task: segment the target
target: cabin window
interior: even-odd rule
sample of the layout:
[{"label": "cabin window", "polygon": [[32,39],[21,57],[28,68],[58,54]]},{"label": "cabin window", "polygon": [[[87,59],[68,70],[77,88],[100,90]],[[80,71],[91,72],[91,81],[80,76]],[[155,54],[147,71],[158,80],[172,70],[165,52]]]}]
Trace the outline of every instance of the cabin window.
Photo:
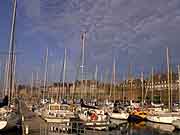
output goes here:
[{"label": "cabin window", "polygon": [[50,110],[59,110],[59,106],[50,106]]},{"label": "cabin window", "polygon": [[60,109],[63,110],[68,110],[68,106],[60,106]]}]

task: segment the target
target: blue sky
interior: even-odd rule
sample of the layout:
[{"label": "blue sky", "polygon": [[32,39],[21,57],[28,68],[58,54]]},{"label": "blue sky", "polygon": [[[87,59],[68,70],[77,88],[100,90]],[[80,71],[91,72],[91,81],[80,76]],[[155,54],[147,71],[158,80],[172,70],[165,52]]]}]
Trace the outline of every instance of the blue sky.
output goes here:
[{"label": "blue sky", "polygon": [[[48,46],[50,52],[49,65],[49,80],[56,80],[59,78],[58,74],[59,74],[64,53],[64,49],[66,46],[68,55],[67,76],[67,80],[74,80],[76,72],[76,66],[79,60],[81,47],[80,44],[80,34],[85,31],[87,31],[86,47],[86,71],[89,77],[95,70],[95,66],[97,63],[103,75],[106,71],[111,72],[112,66],[112,60],[115,56],[117,63],[117,73],[118,78],[124,78],[122,77],[128,70],[128,66],[131,62],[134,75],[138,75],[142,71],[148,73],[153,65],[157,72],[158,71],[167,69],[164,66],[166,62],[165,57],[165,53],[166,47],[169,47],[171,54],[171,62],[175,65],[180,63],[180,1],[178,0],[17,0],[16,37],[17,61],[17,79],[20,81],[26,81],[30,80],[31,72],[36,71],[43,70],[42,60],[45,54],[45,51]],[[8,44],[10,29],[10,25],[13,0],[0,0],[0,42],[1,62],[4,57],[3,53],[8,51]]]}]

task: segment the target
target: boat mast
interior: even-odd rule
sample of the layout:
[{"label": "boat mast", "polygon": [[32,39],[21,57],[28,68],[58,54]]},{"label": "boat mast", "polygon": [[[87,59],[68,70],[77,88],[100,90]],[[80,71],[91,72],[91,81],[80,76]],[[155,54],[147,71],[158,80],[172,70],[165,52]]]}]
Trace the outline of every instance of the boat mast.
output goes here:
[{"label": "boat mast", "polygon": [[168,86],[168,108],[170,112],[171,110],[171,97],[170,92],[171,94],[170,90],[171,92],[170,85],[170,66],[169,62],[170,64],[169,59],[169,50],[170,49],[166,48],[166,52],[167,62],[167,72]]},{"label": "boat mast", "polygon": [[65,86],[66,72],[66,68],[67,54],[67,49],[65,48],[64,58],[63,69],[63,95],[66,96],[68,95],[66,95],[67,93],[65,91]]},{"label": "boat mast", "polygon": [[13,60],[15,48],[14,39],[15,41],[15,28],[16,12],[17,2],[18,1],[14,0],[13,15],[11,27],[10,41],[9,45],[9,49],[8,64],[8,71],[7,75],[8,79],[7,78],[8,82],[8,96],[9,100],[8,105],[10,105],[12,93],[13,81],[13,74],[14,60]]},{"label": "boat mast", "polygon": [[178,83],[179,81],[178,85],[179,83],[178,87],[179,85],[179,90],[178,94],[179,102],[178,106],[180,107],[180,65],[178,65]]},{"label": "boat mast", "polygon": [[39,78],[39,73],[40,72],[36,71],[36,83],[37,97],[39,101],[40,94],[39,92],[40,90],[41,82]]},{"label": "boat mast", "polygon": [[172,104],[173,100],[172,96],[173,82],[173,70],[171,66],[170,71],[170,92],[171,98],[170,96],[171,102],[171,110],[172,108]]},{"label": "boat mast", "polygon": [[46,50],[45,64],[44,78],[44,82],[43,91],[43,103],[45,99],[46,86],[47,82],[47,75],[48,61],[48,47]]},{"label": "boat mast", "polygon": [[151,98],[151,102],[153,103],[154,98],[153,100],[154,92],[154,68],[152,66],[152,74],[151,79],[152,83],[151,81],[152,87],[151,86],[152,90],[152,92],[151,95],[152,93]]},{"label": "boat mast", "polygon": [[103,73],[101,72],[100,79],[100,83],[99,94],[99,98],[101,102],[102,97],[101,92],[103,88],[104,83],[103,78]]},{"label": "boat mast", "polygon": [[81,35],[82,47],[82,57],[81,61],[82,59],[81,64],[82,64],[81,67],[81,74],[82,74],[81,78],[82,76],[81,81],[82,81],[81,84],[80,96],[82,100],[82,95],[83,97],[82,93],[83,95],[84,82],[83,84],[84,78],[84,71],[85,57],[84,59],[85,55],[85,44],[86,32],[85,32]]},{"label": "boat mast", "polygon": [[99,98],[98,87],[98,65],[96,63],[95,76],[96,88],[96,94],[95,98],[98,99]]},{"label": "boat mast", "polygon": [[105,71],[104,80],[104,97],[106,101],[108,99],[107,94],[106,86],[108,86],[108,82],[107,84],[108,80],[108,70]]},{"label": "boat mast", "polygon": [[126,79],[124,78],[126,78],[124,74],[123,76],[123,80],[122,93],[123,101],[123,105],[125,102],[125,98],[124,100],[125,96],[125,91]]},{"label": "boat mast", "polygon": [[12,86],[12,97],[13,97],[17,96],[15,94],[16,90],[15,92],[16,89],[16,85],[15,87],[16,83],[15,85],[16,81],[15,83],[16,70],[16,57],[17,56],[13,55],[13,62],[14,60],[12,75],[13,73]]},{"label": "boat mast", "polygon": [[129,88],[129,80],[130,82],[130,98],[128,99],[132,100],[133,98],[133,86],[132,88],[133,83],[132,70],[131,72],[132,68],[132,65],[130,63],[128,66],[128,77],[127,75],[128,79],[128,90]]},{"label": "boat mast", "polygon": [[129,100],[134,100],[133,89],[133,78],[131,74],[130,81],[130,85],[131,89],[130,87],[131,91],[131,99]]},{"label": "boat mast", "polygon": [[111,80],[110,85],[110,89],[109,98],[109,102],[111,100],[112,92],[113,87],[112,89],[113,85],[112,87],[113,83],[113,73],[111,73],[111,78],[110,82]]},{"label": "boat mast", "polygon": [[[3,88],[2,75],[2,64],[0,60],[0,89],[4,89]],[[1,91],[1,95],[3,98],[2,94],[3,96],[3,91]]]},{"label": "boat mast", "polygon": [[114,57],[113,66],[113,89],[114,95],[113,93],[114,97],[114,102],[115,104],[115,99],[116,98],[115,95],[116,97],[115,93],[116,95],[115,89],[116,85],[115,87],[116,83],[116,75],[115,77],[116,71],[116,62]]},{"label": "boat mast", "polygon": [[32,71],[31,80],[31,100],[33,96],[33,89],[34,85],[33,87],[34,83],[34,73]]},{"label": "boat mast", "polygon": [[[4,96],[4,84],[3,77],[4,77],[3,72],[4,68],[3,70],[3,65],[0,60],[0,89],[2,89],[1,94],[1,98],[5,97]],[[4,80],[5,80],[6,79],[4,79]]]},{"label": "boat mast", "polygon": [[144,96],[143,98],[144,94],[144,75],[142,71],[141,73],[141,81],[142,93],[142,109],[144,106]]},{"label": "boat mast", "polygon": [[8,60],[6,58],[5,68],[4,81],[4,96],[8,95]]}]

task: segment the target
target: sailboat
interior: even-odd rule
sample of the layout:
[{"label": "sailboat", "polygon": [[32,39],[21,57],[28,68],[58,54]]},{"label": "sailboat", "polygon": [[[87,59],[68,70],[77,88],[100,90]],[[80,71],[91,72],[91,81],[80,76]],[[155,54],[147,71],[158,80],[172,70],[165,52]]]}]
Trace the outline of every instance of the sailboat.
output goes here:
[{"label": "sailboat", "polygon": [[109,125],[108,115],[106,115],[104,111],[97,108],[98,109],[91,108],[93,109],[89,108],[82,108],[79,114],[79,118],[87,128],[92,129],[99,130],[103,130],[108,129]]},{"label": "sailboat", "polygon": [[164,111],[155,112],[148,116],[147,115],[147,120],[151,121],[152,122],[161,123],[168,124],[172,124],[172,122],[180,118],[180,114],[177,112],[172,112],[172,100],[171,96],[172,94],[170,86],[170,73],[169,58],[169,51],[167,47],[166,51],[167,59],[167,70],[168,76],[167,74],[168,82],[168,110],[169,110],[168,112]]},{"label": "sailboat", "polygon": [[141,85],[142,91],[142,96],[141,103],[142,107],[141,110],[133,110],[130,114],[128,118],[128,121],[133,122],[140,122],[146,120],[148,113],[148,112],[144,110],[144,76],[142,71],[141,74],[141,80],[142,84],[141,82],[142,87]]},{"label": "sailboat", "polygon": [[[59,103],[59,98],[57,98],[57,101],[53,103],[49,103],[45,105],[44,106],[41,110],[41,117],[48,123],[57,123],[64,126],[65,127],[67,128],[59,127],[63,129],[60,130],[68,130],[72,129],[71,125],[72,126],[71,122],[77,119],[77,115],[75,113],[75,109],[71,106],[67,104]],[[64,84],[65,82],[66,63],[66,50],[65,48],[65,53],[63,65],[63,89],[62,93],[63,92],[61,97],[65,96],[66,94],[65,88],[64,88],[65,86]],[[55,125],[54,125],[55,127],[57,126]]]},{"label": "sailboat", "polygon": [[[154,69],[152,66],[151,79],[151,98],[150,107],[147,109],[151,112],[158,112],[162,111],[160,112],[165,111],[164,107],[163,109],[164,105],[163,103],[154,103]],[[146,93],[147,95],[147,91],[148,91],[147,89]]]},{"label": "sailboat", "polygon": [[42,95],[43,93],[42,97],[43,95],[41,102],[42,104],[46,104],[48,101],[49,100],[45,99],[45,95],[47,87],[46,88],[47,83],[47,79],[48,71],[47,73],[48,69],[48,56],[49,52],[47,47],[46,51],[45,62],[44,78],[43,87],[43,91]]},{"label": "sailboat", "polygon": [[[176,129],[180,129],[180,118],[176,120],[174,120],[172,121],[172,125],[175,126]],[[178,75],[179,81],[178,79],[179,83],[179,104],[180,102],[180,65],[178,65]],[[179,109],[179,105],[178,103],[178,108],[175,110],[178,112],[180,112]]]},{"label": "sailboat", "polygon": [[164,106],[164,104],[162,103],[157,104],[157,102],[155,105],[154,100],[154,68],[152,68],[152,73],[151,77],[152,81],[151,79],[152,87],[152,91],[151,95],[152,93],[151,98],[151,106],[155,108],[156,111],[157,109],[158,108],[162,109],[160,108]]},{"label": "sailboat", "polygon": [[119,120],[127,120],[129,116],[129,113],[123,110],[119,110],[116,112],[117,111],[113,111],[113,112],[109,114],[111,119],[112,122],[114,120],[112,119]]},{"label": "sailboat", "polygon": [[110,113],[109,114],[112,122],[114,120],[112,119],[121,120],[127,120],[129,116],[129,113],[124,110],[125,109],[120,108],[117,106],[115,106],[115,79],[116,81],[115,72],[116,62],[114,58],[113,67],[113,79],[114,85],[113,83],[114,90],[113,88],[114,92],[114,110]]},{"label": "sailboat", "polygon": [[76,118],[74,112],[72,111],[71,110],[69,105],[65,104],[53,103],[49,103],[51,104],[47,104],[42,111],[42,115],[41,116],[45,121],[49,123],[49,122],[54,123],[61,123],[66,122],[68,125],[71,120]]},{"label": "sailboat", "polygon": [[[84,78],[84,74],[85,54],[85,46],[86,32],[85,32],[81,34],[82,46],[82,53],[81,58],[82,62],[81,64],[82,72],[81,70],[82,75],[82,79],[81,86],[82,88],[80,92],[81,101],[80,99],[81,105],[78,109],[77,107],[79,119],[83,122],[84,126],[86,126],[88,128],[93,129],[91,128],[98,130],[102,130],[107,129],[109,124],[108,116],[109,115],[105,114],[104,110],[94,106],[87,105],[85,104],[83,99],[81,98],[85,95],[84,93],[86,92],[84,86],[84,81],[83,83]],[[96,68],[96,77],[95,77],[97,80],[97,65]],[[96,86],[97,88],[97,84],[96,82]],[[84,90],[85,92],[81,91]]]},{"label": "sailboat", "polygon": [[20,118],[18,113],[16,109],[16,104],[13,104],[12,97],[12,90],[14,86],[13,85],[13,79],[15,79],[13,75],[14,75],[15,65],[15,55],[14,57],[15,47],[14,41],[15,35],[15,26],[16,12],[16,8],[17,4],[16,0],[14,0],[13,12],[13,16],[11,29],[11,33],[9,49],[8,63],[7,70],[6,80],[7,85],[7,89],[5,93],[5,96],[3,101],[0,105],[0,131],[2,131],[12,129],[16,127],[18,122]]}]

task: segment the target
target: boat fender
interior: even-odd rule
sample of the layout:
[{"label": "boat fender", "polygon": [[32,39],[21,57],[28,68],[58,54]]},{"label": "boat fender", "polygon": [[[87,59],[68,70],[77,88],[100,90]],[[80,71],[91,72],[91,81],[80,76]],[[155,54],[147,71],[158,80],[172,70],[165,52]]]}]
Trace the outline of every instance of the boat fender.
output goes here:
[{"label": "boat fender", "polygon": [[25,127],[25,134],[28,135],[29,133],[29,126],[27,124]]},{"label": "boat fender", "polygon": [[91,120],[97,120],[98,118],[96,114],[94,112],[91,116]]}]

